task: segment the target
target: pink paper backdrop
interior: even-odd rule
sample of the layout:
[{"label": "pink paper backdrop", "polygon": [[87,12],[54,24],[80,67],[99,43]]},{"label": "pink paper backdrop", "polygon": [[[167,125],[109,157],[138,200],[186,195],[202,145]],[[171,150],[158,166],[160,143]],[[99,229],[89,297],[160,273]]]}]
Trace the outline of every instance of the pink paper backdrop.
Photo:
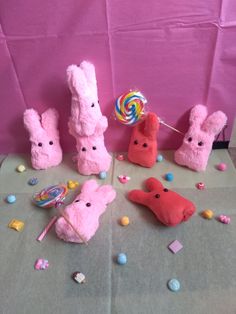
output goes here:
[{"label": "pink paper backdrop", "polygon": [[[70,112],[70,95],[66,82],[65,71],[68,65],[74,63],[78,64],[85,59],[95,63],[98,81],[100,102],[103,113],[109,117],[109,130],[104,134],[109,151],[127,150],[129,136],[131,129],[113,120],[112,113],[116,97],[132,88],[139,88],[149,100],[149,110],[155,112],[167,123],[182,131],[188,128],[188,111],[194,104],[202,103],[208,106],[210,113],[219,109],[225,111],[229,118],[226,136],[229,140],[235,113],[236,90],[236,0],[151,0],[147,1],[139,0],[33,0],[9,0],[0,2],[0,101],[1,114],[0,133],[0,153],[17,152],[28,152],[30,148],[27,134],[23,127],[22,116],[25,109],[32,107],[41,112],[51,106],[57,108],[60,114],[61,143],[65,151],[74,151],[74,140],[67,132],[67,122]],[[180,144],[181,136],[162,126],[159,135],[159,148],[175,148]]]}]

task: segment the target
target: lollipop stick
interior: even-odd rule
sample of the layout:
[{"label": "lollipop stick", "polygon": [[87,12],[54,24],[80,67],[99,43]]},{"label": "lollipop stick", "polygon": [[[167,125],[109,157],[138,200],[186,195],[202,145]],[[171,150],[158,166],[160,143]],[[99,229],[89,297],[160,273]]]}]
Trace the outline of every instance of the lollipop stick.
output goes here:
[{"label": "lollipop stick", "polygon": [[70,221],[67,217],[65,213],[61,210],[58,208],[59,213],[71,227],[73,230],[77,235],[83,242],[84,244],[88,245],[87,241],[82,237],[78,231]]},{"label": "lollipop stick", "polygon": [[49,231],[58,218],[57,216],[53,216],[52,218],[46,226],[42,231],[38,237],[37,236],[37,241],[41,242]]},{"label": "lollipop stick", "polygon": [[164,125],[178,133],[182,135],[184,135],[182,132],[169,125],[163,121],[164,120],[159,119],[159,122]]}]

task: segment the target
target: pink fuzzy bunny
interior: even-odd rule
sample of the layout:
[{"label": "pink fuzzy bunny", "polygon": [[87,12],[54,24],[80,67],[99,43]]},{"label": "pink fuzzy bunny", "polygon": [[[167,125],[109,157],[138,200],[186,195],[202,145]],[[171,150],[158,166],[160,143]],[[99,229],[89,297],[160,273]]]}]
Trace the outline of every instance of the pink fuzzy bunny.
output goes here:
[{"label": "pink fuzzy bunny", "polygon": [[[115,199],[116,195],[115,191],[111,185],[107,185],[99,186],[96,181],[92,179],[85,182],[82,187],[81,192],[70,205],[66,206],[64,213],[67,217],[70,222],[83,238],[85,241],[89,241],[93,237],[97,230],[99,226],[99,217],[105,212],[107,205]],[[63,217],[62,217],[57,220],[55,225],[55,229],[58,237],[68,242],[73,242],[82,243],[82,241],[75,232],[71,226],[67,223]]]},{"label": "pink fuzzy bunny", "polygon": [[112,160],[106,149],[104,142],[104,136],[103,134],[106,130],[108,126],[107,118],[102,115],[98,101],[96,76],[94,67],[90,62],[83,61],[79,67],[75,65],[69,66],[67,70],[68,84],[72,94],[71,115],[68,125],[70,134],[76,138],[76,145],[78,153],[77,158],[77,167],[80,174],[85,175],[98,174],[102,171],[108,171]]},{"label": "pink fuzzy bunny", "polygon": [[94,65],[84,60],[79,66],[75,65],[70,65],[67,70],[67,75],[68,85],[72,94],[71,112],[71,116],[69,120],[69,125],[73,125],[73,127],[77,135],[82,136],[89,136],[94,134],[97,123],[103,124],[104,132],[107,127],[107,123],[106,118],[102,115],[99,104],[97,89],[97,83],[95,70]]},{"label": "pink fuzzy bunny", "polygon": [[212,145],[215,137],[222,129],[225,126],[227,119],[226,115],[221,111],[215,112],[208,117],[207,116],[207,108],[202,105],[197,105],[192,108],[189,121],[190,125],[189,129],[185,135],[183,142],[181,146],[175,153],[175,161],[179,164],[187,167],[196,171],[205,171],[210,153],[212,149]]},{"label": "pink fuzzy bunny", "polygon": [[29,109],[25,110],[23,120],[24,118],[24,124],[30,135],[31,147],[31,159],[32,167],[37,170],[42,169],[46,169],[60,164],[62,160],[62,151],[59,140],[58,121],[58,113],[55,109],[49,108],[41,116],[33,109]]}]

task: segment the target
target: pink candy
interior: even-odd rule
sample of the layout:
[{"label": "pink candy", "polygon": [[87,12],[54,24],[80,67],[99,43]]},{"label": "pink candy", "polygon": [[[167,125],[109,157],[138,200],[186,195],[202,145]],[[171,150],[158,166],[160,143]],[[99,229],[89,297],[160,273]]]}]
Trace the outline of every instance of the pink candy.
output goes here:
[{"label": "pink candy", "polygon": [[123,184],[127,183],[130,179],[131,178],[125,175],[119,175],[118,177],[119,181]]},{"label": "pink candy", "polygon": [[36,270],[44,270],[48,268],[49,267],[49,263],[48,260],[47,260],[40,258],[36,260],[34,267]]},{"label": "pink candy", "polygon": [[225,224],[229,224],[231,220],[230,217],[229,217],[225,215],[220,215],[218,218],[219,221]]},{"label": "pink candy", "polygon": [[205,184],[201,182],[200,182],[196,184],[197,189],[201,190],[205,189]]},{"label": "pink candy", "polygon": [[227,169],[227,165],[225,163],[221,163],[216,166],[219,171],[226,171]]},{"label": "pink candy", "polygon": [[117,156],[116,159],[120,161],[123,161],[124,159],[124,155],[121,154]]}]

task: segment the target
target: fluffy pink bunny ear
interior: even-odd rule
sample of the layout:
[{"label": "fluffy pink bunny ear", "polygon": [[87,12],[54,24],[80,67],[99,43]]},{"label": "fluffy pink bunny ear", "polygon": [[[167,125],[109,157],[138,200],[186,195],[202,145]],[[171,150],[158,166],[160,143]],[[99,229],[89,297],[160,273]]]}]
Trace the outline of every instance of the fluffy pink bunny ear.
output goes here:
[{"label": "fluffy pink bunny ear", "polygon": [[97,190],[97,192],[102,199],[105,200],[106,204],[110,203],[114,200],[116,196],[116,192],[111,185],[102,185],[104,186],[100,186]]},{"label": "fluffy pink bunny ear", "polygon": [[145,183],[146,186],[149,191],[158,190],[163,189],[163,186],[161,182],[155,178],[154,177],[150,177],[152,178],[147,179]]},{"label": "fluffy pink bunny ear", "polygon": [[71,91],[72,95],[74,95],[78,96],[82,98],[89,94],[90,92],[89,86],[88,86],[86,77],[82,69],[76,65],[70,65],[67,69],[67,77],[68,85]]},{"label": "fluffy pink bunny ear", "polygon": [[48,108],[41,116],[41,123],[43,128],[47,131],[51,133],[53,133],[57,132],[58,123],[59,115],[56,109],[52,108]]},{"label": "fluffy pink bunny ear", "polygon": [[87,61],[83,61],[80,65],[80,67],[83,71],[85,75],[87,82],[88,85],[93,95],[97,95],[97,84],[95,68],[93,64]]},{"label": "fluffy pink bunny ear", "polygon": [[81,189],[81,193],[85,193],[89,194],[94,192],[98,189],[99,185],[97,184],[96,180],[92,179],[91,180],[87,180],[83,185]]},{"label": "fluffy pink bunny ear", "polygon": [[38,132],[38,131],[42,129],[40,116],[36,110],[32,109],[26,109],[23,116],[24,124],[25,128],[29,131],[30,134],[34,134]]},{"label": "fluffy pink bunny ear", "polygon": [[190,113],[189,122],[191,126],[196,126],[200,127],[206,118],[207,116],[207,110],[206,106],[199,104],[195,106],[194,106],[191,111]]},{"label": "fluffy pink bunny ear", "polygon": [[219,134],[225,125],[227,121],[227,116],[221,111],[217,111],[210,115],[204,122],[201,129],[210,134],[215,135]]}]

